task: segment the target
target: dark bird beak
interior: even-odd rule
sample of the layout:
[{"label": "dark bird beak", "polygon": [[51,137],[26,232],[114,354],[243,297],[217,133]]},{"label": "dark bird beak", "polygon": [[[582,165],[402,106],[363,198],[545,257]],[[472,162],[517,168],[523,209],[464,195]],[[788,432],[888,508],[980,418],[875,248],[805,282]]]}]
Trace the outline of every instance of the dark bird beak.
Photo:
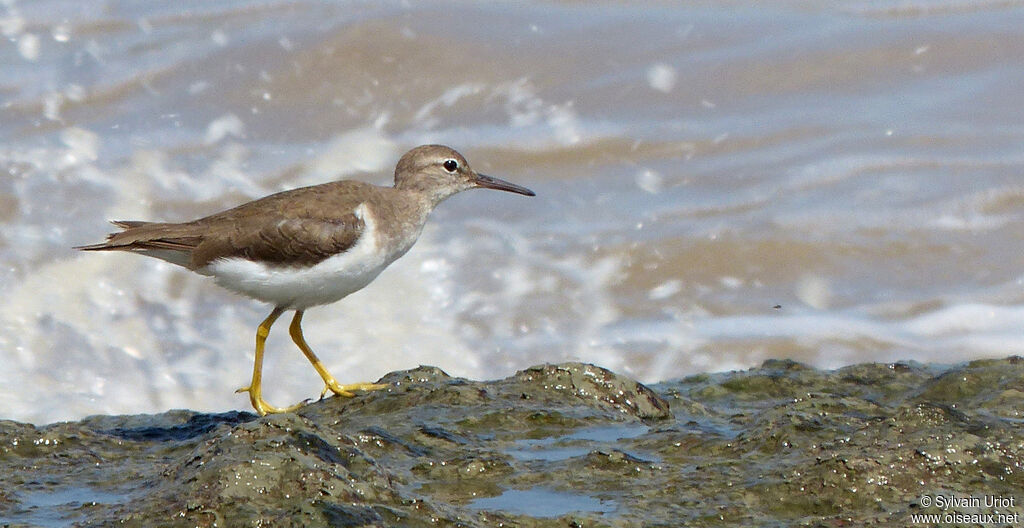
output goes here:
[{"label": "dark bird beak", "polygon": [[476,174],[475,184],[479,187],[512,192],[528,196],[535,196],[535,193],[529,189],[500,179],[480,174]]}]

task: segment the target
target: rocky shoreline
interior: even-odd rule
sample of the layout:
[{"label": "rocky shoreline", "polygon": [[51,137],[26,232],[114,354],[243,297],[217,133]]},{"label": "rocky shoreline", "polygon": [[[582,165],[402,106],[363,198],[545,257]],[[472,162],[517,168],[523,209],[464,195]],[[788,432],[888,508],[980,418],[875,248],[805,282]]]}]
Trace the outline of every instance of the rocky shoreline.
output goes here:
[{"label": "rocky shoreline", "polygon": [[[480,382],[450,377],[433,366],[392,373],[382,379],[393,388],[348,399],[328,398],[291,413],[260,418],[247,412],[215,414],[175,411],[157,415],[103,416],[43,426],[0,420],[0,526],[443,526],[591,527],[911,525],[918,514],[1013,515],[1024,522],[1024,359],[1012,357],[950,366],[911,363],[863,364],[826,372],[788,361],[771,361],[747,371],[700,375],[648,387],[594,365],[572,363],[532,367],[503,380]],[[998,505],[955,500],[970,497],[1004,498]]]}]

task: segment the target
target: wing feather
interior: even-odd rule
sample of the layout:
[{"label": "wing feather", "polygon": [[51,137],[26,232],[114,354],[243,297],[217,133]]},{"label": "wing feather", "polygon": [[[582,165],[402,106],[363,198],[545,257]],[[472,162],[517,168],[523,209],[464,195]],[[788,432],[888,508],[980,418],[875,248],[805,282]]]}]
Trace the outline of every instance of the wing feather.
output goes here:
[{"label": "wing feather", "polygon": [[340,219],[332,220],[301,218],[281,219],[263,224],[261,229],[255,231],[237,229],[232,232],[206,238],[193,250],[192,261],[194,268],[200,268],[215,260],[225,258],[242,258],[282,265],[306,266],[315,264],[331,256],[345,251],[354,246],[363,232],[364,222],[353,213]]},{"label": "wing feather", "polygon": [[[175,263],[185,263],[191,270],[197,270],[220,258],[242,258],[284,265],[312,265],[354,246],[364,231],[365,223],[355,212],[360,204],[360,193],[379,192],[380,187],[356,181],[340,181],[278,193],[191,222],[169,223],[117,220],[111,223],[124,230],[109,235],[104,243],[81,246],[74,248],[89,251],[121,250],[159,257]],[[181,255],[171,259],[166,258],[166,251],[177,252]],[[338,211],[352,211],[348,214],[338,215]]]}]

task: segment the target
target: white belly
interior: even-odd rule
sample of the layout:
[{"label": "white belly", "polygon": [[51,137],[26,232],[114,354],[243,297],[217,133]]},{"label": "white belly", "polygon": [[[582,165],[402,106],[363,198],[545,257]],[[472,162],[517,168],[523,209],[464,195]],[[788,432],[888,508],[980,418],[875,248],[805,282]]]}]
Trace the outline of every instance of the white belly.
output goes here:
[{"label": "white belly", "polygon": [[357,210],[364,222],[364,231],[355,245],[343,253],[328,258],[312,266],[300,267],[269,265],[240,258],[218,259],[198,272],[213,276],[218,284],[230,290],[283,308],[302,309],[335,302],[364,287],[374,280],[388,265],[403,254],[411,246],[389,250],[381,244],[375,222],[365,206],[361,205]]}]

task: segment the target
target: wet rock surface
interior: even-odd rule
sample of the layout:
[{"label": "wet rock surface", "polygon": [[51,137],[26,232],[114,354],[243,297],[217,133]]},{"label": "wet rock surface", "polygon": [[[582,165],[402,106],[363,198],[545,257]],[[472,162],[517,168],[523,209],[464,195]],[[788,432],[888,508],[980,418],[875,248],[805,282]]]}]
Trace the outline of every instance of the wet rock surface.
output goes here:
[{"label": "wet rock surface", "polygon": [[[827,372],[786,361],[771,361],[748,371],[701,375],[648,387],[596,366],[574,363],[532,367],[503,380],[479,382],[451,377],[431,366],[393,373],[383,378],[393,388],[348,399],[331,398],[308,405],[296,413],[261,417],[245,412],[207,414],[179,411],[143,416],[101,416],[45,426],[0,421],[0,525],[9,526],[546,526],[761,526],[910,525],[917,513],[1016,514],[1024,522],[1023,359],[1015,357],[942,367],[908,363],[858,365]],[[1013,498],[1012,505],[939,508],[932,499],[938,496]]]}]

